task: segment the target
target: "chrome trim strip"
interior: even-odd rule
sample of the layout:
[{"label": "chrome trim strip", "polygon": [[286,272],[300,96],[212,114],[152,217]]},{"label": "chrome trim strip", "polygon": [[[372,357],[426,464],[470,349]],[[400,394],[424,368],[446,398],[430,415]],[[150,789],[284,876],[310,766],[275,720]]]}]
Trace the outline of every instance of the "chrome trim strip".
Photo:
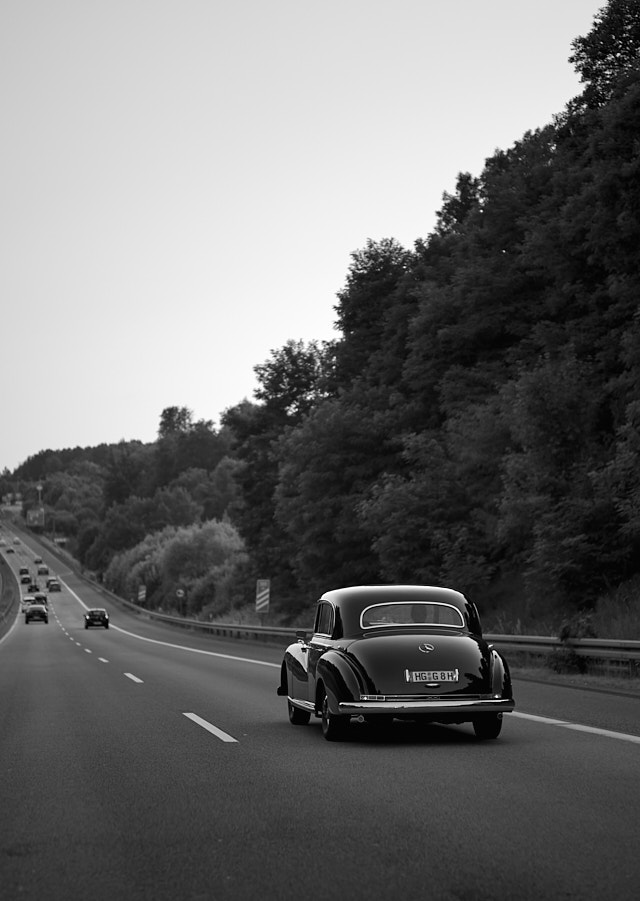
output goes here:
[{"label": "chrome trim strip", "polygon": [[[361,611],[360,618],[360,625],[363,630],[372,629],[378,629],[388,627],[400,627],[405,626],[418,627],[433,626],[437,628],[462,629],[466,627],[464,616],[458,607],[453,604],[442,601],[432,600],[428,598],[419,598],[411,599],[407,598],[399,600],[384,601],[368,605]],[[439,607],[452,609],[460,619],[460,623],[456,625],[443,623],[413,622],[398,622],[365,626],[362,620],[366,612],[377,607],[406,606],[408,604],[413,605],[428,604]]]},{"label": "chrome trim strip", "polygon": [[437,713],[480,712],[484,711],[511,712],[515,706],[515,701],[507,699],[484,699],[482,700],[448,700],[420,701],[405,700],[383,701],[360,701],[340,702],[338,706],[340,713],[355,715],[373,712],[396,712]]},{"label": "chrome trim strip", "polygon": [[315,707],[313,703],[308,701],[303,700],[295,699],[288,695],[288,700],[294,707],[311,712],[315,712]]}]

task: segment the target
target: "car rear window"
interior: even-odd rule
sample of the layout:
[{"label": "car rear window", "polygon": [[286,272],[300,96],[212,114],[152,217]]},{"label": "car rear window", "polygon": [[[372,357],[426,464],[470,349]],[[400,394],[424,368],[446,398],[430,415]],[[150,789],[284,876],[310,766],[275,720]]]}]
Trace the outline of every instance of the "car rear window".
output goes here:
[{"label": "car rear window", "polygon": [[462,613],[454,606],[446,604],[431,602],[397,602],[393,603],[377,604],[366,608],[361,615],[361,625],[363,629],[391,626],[413,626],[418,625],[459,627],[464,627],[464,621]]}]

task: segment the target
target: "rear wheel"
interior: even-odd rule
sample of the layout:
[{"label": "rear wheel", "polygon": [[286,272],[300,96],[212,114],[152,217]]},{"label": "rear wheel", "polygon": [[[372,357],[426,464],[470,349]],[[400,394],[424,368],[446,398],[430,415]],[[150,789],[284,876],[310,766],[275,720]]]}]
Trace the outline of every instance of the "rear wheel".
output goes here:
[{"label": "rear wheel", "polygon": [[343,715],[337,715],[330,713],[328,699],[326,691],[324,691],[321,704],[321,717],[322,731],[325,739],[329,741],[340,741],[345,737],[350,721],[350,717]]},{"label": "rear wheel", "polygon": [[473,722],[474,731],[477,738],[483,740],[488,740],[497,738],[501,732],[503,716],[502,712],[493,714],[487,714],[477,717]]},{"label": "rear wheel", "polygon": [[308,725],[310,718],[310,713],[295,706],[288,700],[288,709],[289,721],[294,725]]}]

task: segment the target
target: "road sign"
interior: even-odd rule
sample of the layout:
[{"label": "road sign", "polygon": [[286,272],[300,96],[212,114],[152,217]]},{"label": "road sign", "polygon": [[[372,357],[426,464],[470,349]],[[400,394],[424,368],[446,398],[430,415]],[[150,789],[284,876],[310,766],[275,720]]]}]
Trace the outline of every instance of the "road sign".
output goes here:
[{"label": "road sign", "polygon": [[266,579],[259,579],[256,583],[256,612],[261,613],[265,613],[269,611],[270,589],[270,580]]},{"label": "road sign", "polygon": [[146,587],[145,585],[141,585],[138,589],[137,596],[139,602],[145,601],[146,597]]}]

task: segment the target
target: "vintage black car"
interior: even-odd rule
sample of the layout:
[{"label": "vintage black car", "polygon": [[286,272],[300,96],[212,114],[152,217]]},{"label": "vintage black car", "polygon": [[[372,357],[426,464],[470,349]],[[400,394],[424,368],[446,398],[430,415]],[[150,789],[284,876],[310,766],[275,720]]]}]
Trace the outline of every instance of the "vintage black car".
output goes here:
[{"label": "vintage black car", "polygon": [[102,608],[95,608],[87,610],[84,618],[85,622],[85,630],[91,626],[102,626],[107,629],[109,628],[109,616],[106,610]]},{"label": "vintage black car", "polygon": [[326,592],[318,602],[312,636],[299,632],[297,642],[287,647],[281,669],[281,678],[277,694],[287,698],[290,723],[305,726],[313,715],[321,719],[323,736],[329,740],[342,740],[354,715],[374,725],[404,719],[450,724],[472,723],[477,738],[494,739],[501,733],[503,714],[515,709],[508,666],[501,654],[483,638],[477,607],[458,591],[440,587],[395,585],[350,587]]}]

